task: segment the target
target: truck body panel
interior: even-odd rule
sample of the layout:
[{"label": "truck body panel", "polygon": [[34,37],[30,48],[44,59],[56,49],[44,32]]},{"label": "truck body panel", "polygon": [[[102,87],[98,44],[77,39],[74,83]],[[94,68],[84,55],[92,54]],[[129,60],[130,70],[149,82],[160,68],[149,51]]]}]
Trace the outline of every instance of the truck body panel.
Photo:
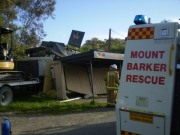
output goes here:
[{"label": "truck body panel", "polygon": [[176,71],[178,40],[178,35],[179,23],[159,23],[157,24],[152,24],[134,25],[129,28],[125,51],[125,55],[122,68],[119,91],[118,92],[118,98],[116,106],[117,126],[117,135],[121,135],[125,134],[124,132],[137,134],[138,135],[170,135],[173,105],[174,93]]}]

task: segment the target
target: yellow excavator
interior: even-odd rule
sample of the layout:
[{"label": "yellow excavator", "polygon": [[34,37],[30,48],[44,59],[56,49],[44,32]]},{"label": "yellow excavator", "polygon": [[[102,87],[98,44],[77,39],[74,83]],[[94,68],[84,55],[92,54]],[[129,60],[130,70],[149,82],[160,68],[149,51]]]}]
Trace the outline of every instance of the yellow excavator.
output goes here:
[{"label": "yellow excavator", "polygon": [[[12,47],[13,43],[12,40],[12,36],[13,31],[12,29],[0,26],[0,81],[6,81],[19,80],[23,80],[24,78],[23,72],[19,71],[14,71],[14,63],[12,53]],[[2,42],[4,41],[3,39],[8,37],[7,35],[11,35],[10,37],[11,37],[9,41],[10,41],[10,45],[9,46],[7,42]]]},{"label": "yellow excavator", "polygon": [[[8,28],[2,27],[0,25],[0,106],[8,105],[8,104],[12,102],[13,98],[13,94],[12,89],[14,86],[27,85],[25,84],[39,83],[37,82],[25,82],[24,79],[24,74],[23,72],[14,70],[15,65],[13,59],[12,52],[12,36],[13,30]],[[5,41],[10,41],[10,47],[7,42],[3,42]],[[11,36],[10,40],[7,40],[9,36],[7,35],[11,35]]]},{"label": "yellow excavator", "polygon": [[8,50],[8,44],[3,42],[2,43],[2,38],[8,34],[11,34],[11,48],[12,46],[12,36],[13,30],[8,28],[2,27],[0,27],[0,70],[13,70],[14,68],[14,61],[13,63],[12,58],[10,58],[12,55],[11,49]]}]

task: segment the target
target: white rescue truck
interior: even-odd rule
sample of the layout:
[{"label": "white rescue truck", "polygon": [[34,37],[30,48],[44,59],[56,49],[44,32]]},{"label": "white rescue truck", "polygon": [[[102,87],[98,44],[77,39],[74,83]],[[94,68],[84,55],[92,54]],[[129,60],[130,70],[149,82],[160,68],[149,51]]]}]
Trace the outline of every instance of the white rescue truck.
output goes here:
[{"label": "white rescue truck", "polygon": [[180,69],[178,68],[178,64],[180,61],[180,34],[179,30],[180,28],[180,24],[173,22],[160,23],[152,24],[147,22],[145,16],[141,15],[137,15],[134,21],[136,25],[129,26],[127,41],[126,42],[125,55],[122,68],[121,75],[119,91],[116,106],[116,123],[117,135],[180,135]]}]

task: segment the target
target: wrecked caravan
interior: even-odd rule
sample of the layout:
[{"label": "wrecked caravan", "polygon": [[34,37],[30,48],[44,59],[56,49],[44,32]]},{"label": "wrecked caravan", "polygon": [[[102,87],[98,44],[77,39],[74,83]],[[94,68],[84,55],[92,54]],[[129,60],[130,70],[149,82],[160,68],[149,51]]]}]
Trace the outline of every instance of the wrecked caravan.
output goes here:
[{"label": "wrecked caravan", "polygon": [[[43,93],[47,93],[50,91],[55,90],[57,95],[57,99],[64,100],[67,98],[66,93],[68,91],[74,92],[86,95],[102,94],[106,94],[105,85],[103,79],[104,75],[109,69],[109,65],[113,64],[117,64],[120,71],[122,63],[124,56],[123,54],[103,52],[101,51],[91,51],[83,53],[71,52],[66,49],[64,45],[59,43],[53,42],[43,42],[43,44],[38,48],[28,50],[29,57],[26,59],[29,60],[38,61],[39,65],[38,69],[42,72],[41,77],[43,77]],[[38,53],[39,50],[42,53]],[[44,64],[42,67],[42,62]]]},{"label": "wrecked caravan", "polygon": [[117,64],[120,71],[122,62],[124,55],[123,54],[113,53],[104,52],[100,51],[90,51],[88,52],[82,53],[64,57],[61,60],[62,63],[64,68],[64,74],[66,82],[66,90],[72,91],[87,95],[96,94],[106,94],[106,91],[104,82],[103,77],[104,79],[104,74],[109,70],[109,66],[112,64]]}]

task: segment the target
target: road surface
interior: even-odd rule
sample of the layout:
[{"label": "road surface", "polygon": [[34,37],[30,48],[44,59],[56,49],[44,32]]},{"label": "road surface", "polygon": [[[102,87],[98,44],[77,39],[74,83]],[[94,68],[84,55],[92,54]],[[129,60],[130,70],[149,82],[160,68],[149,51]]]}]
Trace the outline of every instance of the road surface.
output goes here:
[{"label": "road surface", "polygon": [[[15,135],[114,135],[116,134],[115,115],[115,108],[103,108],[97,109],[83,113],[59,115],[53,116],[55,115],[35,114],[31,114],[27,115],[21,114],[6,114],[6,117],[11,121],[12,129],[12,134]],[[1,116],[4,114],[0,114]]]}]

